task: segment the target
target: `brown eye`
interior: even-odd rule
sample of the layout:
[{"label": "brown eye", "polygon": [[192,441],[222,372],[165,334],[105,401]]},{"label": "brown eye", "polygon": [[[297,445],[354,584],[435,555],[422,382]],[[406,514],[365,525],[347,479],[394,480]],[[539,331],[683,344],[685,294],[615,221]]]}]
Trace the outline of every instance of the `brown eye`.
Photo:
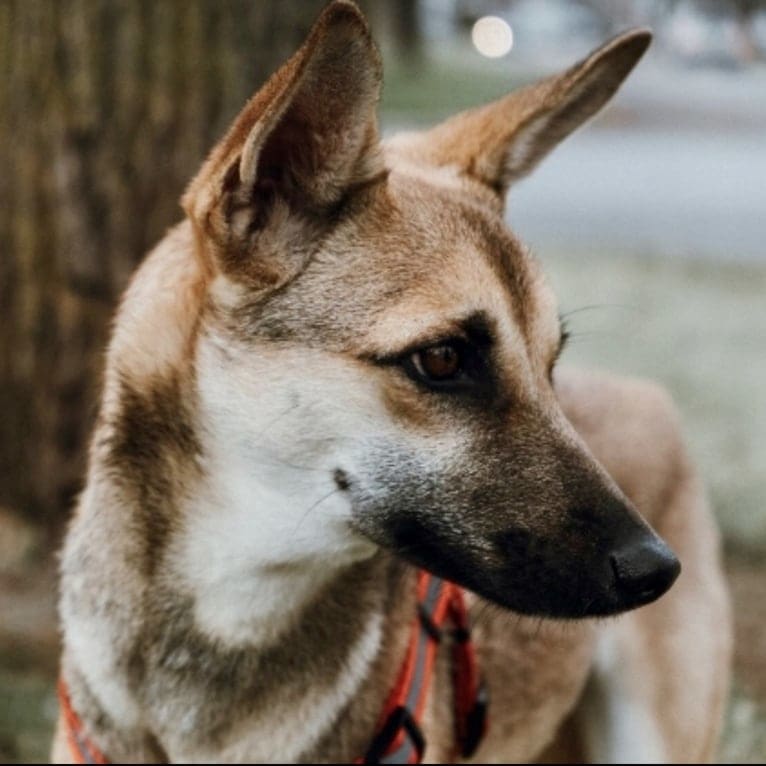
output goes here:
[{"label": "brown eye", "polygon": [[452,345],[445,344],[430,347],[414,353],[411,358],[416,371],[424,378],[433,381],[445,381],[455,378],[461,371],[462,366],[460,352]]},{"label": "brown eye", "polygon": [[390,360],[400,366],[411,379],[432,391],[450,394],[463,394],[481,396],[489,396],[492,384],[492,380],[485,358],[486,350],[479,347],[470,340],[463,338],[450,338],[404,353],[398,357],[394,357]]}]

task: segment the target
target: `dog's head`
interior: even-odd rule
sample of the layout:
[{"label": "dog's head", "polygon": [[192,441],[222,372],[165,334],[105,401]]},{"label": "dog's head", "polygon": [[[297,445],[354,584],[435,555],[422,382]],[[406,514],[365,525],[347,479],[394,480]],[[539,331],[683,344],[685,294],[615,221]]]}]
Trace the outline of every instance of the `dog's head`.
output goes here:
[{"label": "dog's head", "polygon": [[535,262],[503,222],[505,190],[611,97],[650,43],[646,30],[624,33],[569,70],[479,109],[463,113],[430,131],[379,142],[375,112],[381,84],[381,63],[363,18],[353,4],[340,1],[326,8],[304,45],[249,102],[187,190],[183,203],[193,227],[197,253],[210,279],[195,365],[205,426],[225,446],[229,461],[270,491],[276,503],[292,494],[314,499],[268,527],[284,532],[279,545],[289,550],[298,527],[313,555],[341,555],[347,548],[368,551],[370,541],[500,604],[525,613],[570,617],[613,613],[651,601],[668,589],[678,571],[677,559],[636,513],[563,416],[554,391],[553,370],[564,341],[555,299]]}]

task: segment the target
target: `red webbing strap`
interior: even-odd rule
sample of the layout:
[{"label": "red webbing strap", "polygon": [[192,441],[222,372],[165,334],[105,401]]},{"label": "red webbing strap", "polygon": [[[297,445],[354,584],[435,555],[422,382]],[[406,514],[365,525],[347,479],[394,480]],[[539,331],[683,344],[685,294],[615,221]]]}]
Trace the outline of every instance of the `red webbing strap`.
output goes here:
[{"label": "red webbing strap", "polygon": [[72,758],[76,764],[107,764],[110,763],[84,732],[82,722],[72,706],[66,685],[64,681],[60,676],[57,687],[59,702],[64,718],[67,740]]},{"label": "red webbing strap", "polygon": [[455,716],[456,757],[469,757],[474,753],[487,729],[487,701],[486,691],[481,683],[475,648],[470,636],[470,623],[463,590],[454,586],[451,596],[452,617],[455,629],[453,652],[453,673]]},{"label": "red webbing strap", "polygon": [[425,745],[420,728],[431,683],[436,655],[442,632],[447,623],[451,622],[455,628],[455,641],[453,661],[457,755],[471,755],[483,735],[486,705],[480,694],[476,656],[470,640],[468,616],[462,589],[421,570],[417,584],[418,614],[413,621],[405,660],[397,680],[386,702],[378,729],[378,733],[364,758],[358,759],[357,763],[411,764],[421,762]]},{"label": "red webbing strap", "polygon": [[418,575],[417,586],[417,597],[418,611],[411,624],[409,641],[405,659],[397,680],[385,703],[377,734],[361,763],[407,764],[420,762],[424,745],[419,726],[424,711],[439,640],[438,630],[447,617],[450,604],[450,591],[448,584],[421,570]]}]

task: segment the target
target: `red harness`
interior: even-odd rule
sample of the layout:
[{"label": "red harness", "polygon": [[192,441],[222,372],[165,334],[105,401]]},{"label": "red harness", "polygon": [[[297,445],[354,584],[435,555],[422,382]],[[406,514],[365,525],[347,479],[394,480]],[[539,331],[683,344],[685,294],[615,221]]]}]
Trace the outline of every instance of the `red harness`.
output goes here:
[{"label": "red harness", "polygon": [[58,687],[58,693],[59,703],[63,717],[68,746],[74,763],[81,764],[108,764],[109,762],[95,744],[87,736],[84,732],[83,725],[81,720],[72,706],[65,681],[59,676]]},{"label": "red harness", "polygon": [[[438,646],[449,622],[453,628],[453,669],[455,737],[455,757],[468,757],[474,753],[486,730],[487,695],[479,677],[475,651],[470,638],[468,615],[463,591],[459,586],[441,579],[420,570],[417,583],[418,612],[411,625],[409,645],[398,679],[386,702],[376,734],[366,754],[354,762],[360,764],[420,764],[425,748],[425,741],[420,724],[424,714]],[[70,752],[75,764],[108,764],[108,760],[84,732],[82,721],[73,709],[65,682],[59,679],[58,691]]]}]

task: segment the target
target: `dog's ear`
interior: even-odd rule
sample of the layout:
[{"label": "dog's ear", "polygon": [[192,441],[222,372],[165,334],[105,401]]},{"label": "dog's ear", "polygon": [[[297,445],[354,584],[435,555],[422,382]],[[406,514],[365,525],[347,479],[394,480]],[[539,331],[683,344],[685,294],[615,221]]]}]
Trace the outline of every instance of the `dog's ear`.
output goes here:
[{"label": "dog's ear", "polygon": [[[362,14],[353,2],[335,0],[320,14],[304,44],[249,101],[221,142],[215,147],[183,195],[182,203],[203,245],[232,265],[254,253],[254,241],[262,231],[298,219],[306,221],[328,216],[354,187],[367,183],[384,172],[378,137],[376,110],[382,79],[382,69],[378,52]],[[247,271],[273,283],[280,281],[279,266],[265,262]]]},{"label": "dog's ear", "polygon": [[415,161],[440,166],[451,166],[485,184],[503,196],[510,185],[533,170],[552,148],[601,109],[614,94],[648,47],[652,34],[646,29],[635,29],[619,35],[564,72],[514,92],[504,98],[483,107],[463,112],[428,131],[394,137],[390,142],[390,149]]}]

